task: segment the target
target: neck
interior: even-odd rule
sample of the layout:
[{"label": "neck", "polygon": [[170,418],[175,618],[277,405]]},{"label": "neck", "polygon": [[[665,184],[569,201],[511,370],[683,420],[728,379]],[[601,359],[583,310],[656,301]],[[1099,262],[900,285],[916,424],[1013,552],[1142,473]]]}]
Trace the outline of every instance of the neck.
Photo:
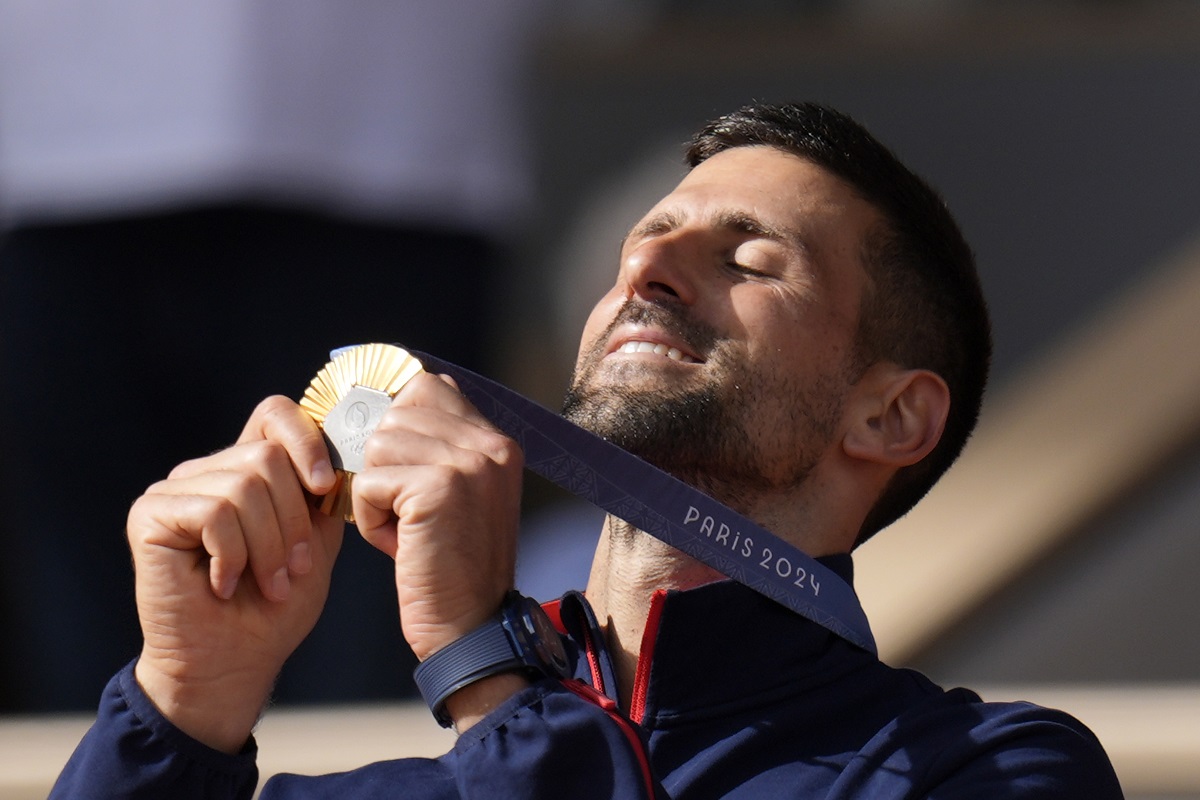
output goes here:
[{"label": "neck", "polygon": [[629,709],[637,668],[639,655],[653,594],[658,590],[684,590],[722,579],[721,574],[611,515],[606,520],[588,581],[587,596],[605,632],[608,647],[616,669],[622,708]]},{"label": "neck", "polygon": [[[722,579],[724,575],[621,520],[609,515],[605,522],[588,582],[587,597],[605,631],[607,644],[615,664],[622,708],[629,708],[652,597],[657,590],[684,590]],[[827,481],[823,490],[835,498],[835,502],[821,505],[822,513],[810,502],[802,486],[794,487],[785,497],[752,497],[742,494],[739,511],[769,531],[790,533],[785,538],[812,557],[849,551],[862,519],[852,514],[861,504],[856,496],[842,497]]]}]

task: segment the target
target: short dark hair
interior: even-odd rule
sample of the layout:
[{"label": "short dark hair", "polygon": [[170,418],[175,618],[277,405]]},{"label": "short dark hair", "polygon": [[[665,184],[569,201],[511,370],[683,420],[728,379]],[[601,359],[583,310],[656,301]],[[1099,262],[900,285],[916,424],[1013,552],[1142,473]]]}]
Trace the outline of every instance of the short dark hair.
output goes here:
[{"label": "short dark hair", "polygon": [[898,471],[866,516],[855,546],[908,512],[922,498],[959,455],[976,424],[987,379],[992,349],[989,317],[971,249],[939,194],[900,162],[896,156],[850,116],[816,103],[782,105],[752,104],[708,123],[689,143],[685,160],[691,168],[722,151],[742,146],[765,145],[805,158],[845,181],[882,214],[887,224],[869,234],[863,244],[862,260],[869,279],[862,300],[854,354],[860,370],[883,360],[908,368],[930,369],[947,382],[952,401],[943,436],[932,452],[920,462]]}]

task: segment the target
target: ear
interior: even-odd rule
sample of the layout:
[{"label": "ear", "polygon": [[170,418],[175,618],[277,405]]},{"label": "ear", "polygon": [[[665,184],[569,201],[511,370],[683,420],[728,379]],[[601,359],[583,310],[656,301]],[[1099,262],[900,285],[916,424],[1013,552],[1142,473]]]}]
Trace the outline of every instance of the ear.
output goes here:
[{"label": "ear", "polygon": [[935,373],[922,369],[903,369],[893,364],[880,363],[871,367],[856,386],[856,397],[850,410],[852,416],[843,439],[843,448],[846,454],[854,458],[899,468],[917,463],[932,451],[940,439],[949,410],[950,394],[945,381]]}]

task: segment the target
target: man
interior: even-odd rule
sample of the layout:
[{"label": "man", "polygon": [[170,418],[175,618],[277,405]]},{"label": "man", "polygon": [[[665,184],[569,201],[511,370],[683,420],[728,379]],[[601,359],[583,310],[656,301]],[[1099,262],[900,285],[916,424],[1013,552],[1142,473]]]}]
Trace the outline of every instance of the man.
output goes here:
[{"label": "man", "polygon": [[[461,733],[454,750],[441,759],[388,761],[335,777],[280,776],[264,786],[263,797],[1120,797],[1120,787],[1097,740],[1070,716],[1022,704],[985,704],[967,690],[943,691],[915,673],[888,668],[872,654],[611,516],[605,525],[584,599],[572,593],[550,609],[567,635],[564,653],[555,634],[500,634],[539,616],[511,594],[522,460],[517,444],[499,432],[445,379],[423,373],[402,388],[366,447],[366,466],[354,481],[354,513],[363,536],[394,558],[401,626],[421,664],[417,677],[436,715]],[[960,452],[978,412],[990,349],[986,314],[969,250],[938,197],[856,124],[826,107],[752,106],[712,123],[693,141],[686,178],[635,226],[623,243],[618,281],[588,319],[565,416],[700,488],[850,579],[850,550],[917,501]],[[321,434],[293,402],[273,397],[256,410],[234,448],[180,466],[136,503],[128,518],[145,642],[140,658],[109,684],[98,720],[61,777],[57,793],[66,796],[250,797],[255,781],[251,732],[279,668],[319,615],[343,526],[313,510],[305,494],[325,494],[335,481]],[[503,644],[499,661],[479,654],[484,640]]]}]

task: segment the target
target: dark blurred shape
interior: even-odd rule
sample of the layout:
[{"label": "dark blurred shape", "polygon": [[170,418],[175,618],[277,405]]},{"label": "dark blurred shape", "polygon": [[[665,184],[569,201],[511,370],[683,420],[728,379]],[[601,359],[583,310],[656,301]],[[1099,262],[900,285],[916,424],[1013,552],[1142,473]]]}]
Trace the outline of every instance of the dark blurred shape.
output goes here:
[{"label": "dark blurred shape", "polygon": [[[130,502],[175,464],[232,443],[256,402],[272,393],[298,397],[334,347],[367,341],[401,342],[487,373],[507,243],[530,194],[522,123],[527,43],[536,23],[536,0],[445,0],[347,5],[326,0],[257,3],[223,0],[170,11],[144,2],[96,9],[85,3],[22,4],[0,31],[0,222],[0,368],[3,372],[0,516],[0,712],[93,708],[105,680],[140,648],[123,526]],[[390,562],[349,530],[325,616],[280,677],[277,701],[352,700],[409,695],[413,660],[399,632]]]}]

